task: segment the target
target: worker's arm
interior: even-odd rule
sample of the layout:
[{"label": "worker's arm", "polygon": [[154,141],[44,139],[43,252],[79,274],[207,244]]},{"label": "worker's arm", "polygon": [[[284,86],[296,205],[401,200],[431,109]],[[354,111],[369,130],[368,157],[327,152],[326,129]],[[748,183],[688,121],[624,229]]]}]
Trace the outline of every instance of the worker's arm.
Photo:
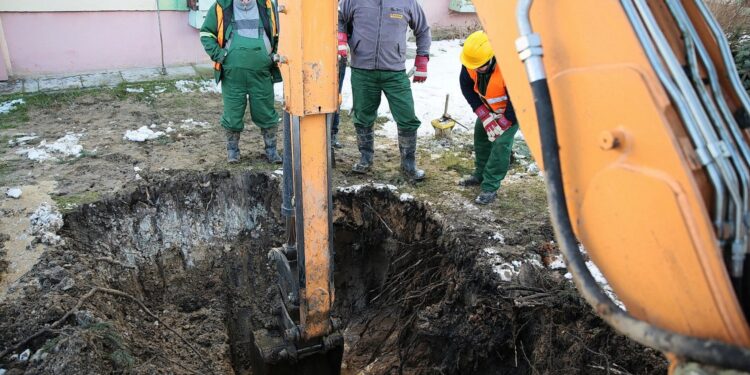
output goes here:
[{"label": "worker's arm", "polygon": [[216,4],[215,6],[210,7],[200,31],[200,39],[205,51],[214,62],[222,62],[226,52],[221,47],[218,42],[218,28],[216,12]]},{"label": "worker's arm", "polygon": [[460,74],[460,86],[464,97],[473,110],[471,111],[475,111],[481,106],[485,106],[478,94],[475,92],[474,87],[475,83],[474,82],[469,75],[467,70],[465,66],[462,66]]},{"label": "worker's arm", "polygon": [[417,45],[417,56],[429,56],[431,41],[431,33],[429,23],[420,4],[416,0],[412,0],[412,5],[410,10],[411,14],[409,25],[412,30],[413,30]]},{"label": "worker's arm", "polygon": [[348,34],[349,25],[352,19],[352,10],[353,8],[351,4],[353,2],[350,0],[340,0],[338,8],[338,32]]}]

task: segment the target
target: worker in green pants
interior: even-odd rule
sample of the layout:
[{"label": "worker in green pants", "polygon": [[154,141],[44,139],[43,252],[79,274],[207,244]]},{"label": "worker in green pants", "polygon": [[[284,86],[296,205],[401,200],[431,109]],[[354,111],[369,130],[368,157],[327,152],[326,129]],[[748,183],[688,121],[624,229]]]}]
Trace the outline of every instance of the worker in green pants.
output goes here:
[{"label": "worker in green pants", "polygon": [[477,116],[474,132],[475,164],[474,174],[463,179],[458,183],[463,186],[480,186],[481,192],[474,201],[478,204],[485,205],[494,201],[501,183],[508,171],[514,138],[518,128],[516,116],[500,70],[486,34],[481,30],[470,35],[466,40],[460,57],[463,65],[460,76],[460,85],[464,96]]},{"label": "worker in green pants", "polygon": [[415,60],[413,82],[417,83],[426,81],[431,41],[430,27],[423,10],[418,0],[339,0],[339,28],[338,33],[339,55],[346,58],[347,48],[351,53],[351,81],[353,97],[353,120],[356,132],[360,159],[351,169],[356,173],[366,173],[372,168],[374,153],[374,137],[373,126],[381,100],[381,92],[385,94],[398,129],[398,142],[401,159],[401,171],[409,180],[418,181],[425,178],[425,172],[416,166],[417,127],[421,124],[415,113],[411,87],[405,67],[407,45],[406,40],[407,28],[414,30],[417,48]]},{"label": "worker in green pants", "polygon": [[278,41],[278,13],[275,0],[219,0],[209,10],[200,32],[201,40],[205,50],[214,62],[215,77],[217,82],[221,81],[224,112],[220,122],[226,132],[227,140],[227,158],[230,163],[239,161],[240,156],[239,143],[240,135],[244,127],[244,116],[249,102],[252,121],[261,129],[265,146],[265,153],[269,163],[282,163],[276,147],[276,139],[279,117],[274,107],[273,83],[281,81],[279,70],[272,57],[276,52]]}]

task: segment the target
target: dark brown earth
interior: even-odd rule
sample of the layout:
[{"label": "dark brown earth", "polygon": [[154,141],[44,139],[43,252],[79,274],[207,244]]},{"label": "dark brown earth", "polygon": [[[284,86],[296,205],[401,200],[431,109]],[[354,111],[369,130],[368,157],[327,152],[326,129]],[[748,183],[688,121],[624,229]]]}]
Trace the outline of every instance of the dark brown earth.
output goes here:
[{"label": "dark brown earth", "polygon": [[[69,319],[21,348],[30,350],[33,358],[27,362],[11,361],[6,355],[0,363],[12,373],[40,374],[119,373],[247,373],[245,336],[236,328],[247,322],[257,328],[270,325],[268,297],[273,294],[273,276],[266,260],[266,250],[281,244],[279,178],[264,174],[217,172],[211,173],[173,172],[150,176],[151,183],[95,204],[86,204],[67,214],[62,232],[67,245],[46,251],[41,259],[0,304],[1,340],[4,349],[60,318],[95,286],[124,292],[141,301],[162,322],[158,322],[130,299],[102,292],[89,297]],[[418,201],[402,201],[388,188],[365,187],[356,192],[340,192],[335,195],[336,303],[335,314],[343,320],[346,344],[344,374],[552,374],[624,372],[642,375],[666,371],[664,358],[612,332],[580,299],[562,274],[526,265],[512,282],[502,282],[478,260],[482,249],[474,238],[451,230],[427,207]],[[532,229],[550,237],[549,227]]]}]

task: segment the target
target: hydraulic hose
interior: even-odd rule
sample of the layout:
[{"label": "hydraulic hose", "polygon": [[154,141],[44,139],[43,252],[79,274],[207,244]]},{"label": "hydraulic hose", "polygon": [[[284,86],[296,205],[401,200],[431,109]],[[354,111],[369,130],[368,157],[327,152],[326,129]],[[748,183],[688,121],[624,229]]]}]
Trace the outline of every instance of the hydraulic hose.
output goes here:
[{"label": "hydraulic hose", "polygon": [[679,334],[662,329],[644,321],[635,318],[615,304],[602,290],[587,267],[578,247],[577,241],[571,225],[569,212],[566,203],[554,113],[548,84],[542,61],[542,53],[541,40],[538,35],[533,33],[529,16],[529,11],[533,0],[520,0],[517,9],[517,18],[521,35],[516,43],[521,58],[524,62],[531,86],[538,122],[548,199],[551,219],[561,252],[565,258],[567,266],[580,293],[602,319],[620,333],[644,345],[707,365],[746,371],[750,369],[750,350],[714,340],[708,340]]}]

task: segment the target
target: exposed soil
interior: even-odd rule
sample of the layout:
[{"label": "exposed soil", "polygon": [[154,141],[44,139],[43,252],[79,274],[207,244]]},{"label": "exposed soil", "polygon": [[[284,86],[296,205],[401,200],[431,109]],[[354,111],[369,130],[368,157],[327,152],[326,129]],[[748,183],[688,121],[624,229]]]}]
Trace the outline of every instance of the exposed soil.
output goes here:
[{"label": "exposed soil", "polygon": [[[101,292],[91,297],[65,323],[27,344],[33,359],[24,362],[4,360],[4,367],[32,374],[63,373],[247,373],[247,344],[239,327],[268,327],[271,317],[265,294],[273,291],[273,274],[267,265],[266,250],[279,245],[282,237],[279,212],[278,178],[263,174],[225,173],[174,173],[126,194],[83,206],[66,215],[62,234],[67,245],[46,251],[38,264],[13,287],[5,301],[0,304],[1,343],[14,343],[61,317],[94,287],[110,288],[133,296],[190,343],[200,355],[131,300]],[[613,333],[583,305],[568,282],[558,275],[528,265],[513,282],[502,282],[476,260],[480,250],[443,226],[421,202],[402,202],[390,189],[363,188],[356,192],[336,194],[335,225],[337,315],[343,319],[346,344],[344,374],[431,373],[587,373],[610,368],[643,374],[665,369],[660,354],[640,347]]]},{"label": "exposed soil", "polygon": [[[249,329],[270,326],[274,279],[265,254],[283,240],[278,177],[262,159],[259,132],[250,124],[241,141],[244,162],[234,166],[225,164],[222,133],[216,124],[222,109],[218,94],[156,92],[175,83],[138,84],[145,92],[131,95],[123,88],[30,97],[24,110],[0,117],[0,187],[20,186],[24,193],[20,200],[0,197],[0,351],[9,349],[25,338],[54,323],[81,302],[74,314],[0,359],[0,368],[11,374],[196,373],[249,374]],[[665,373],[666,362],[660,354],[613,333],[580,299],[562,270],[544,267],[555,254],[541,177],[527,171],[529,154],[522,141],[516,144],[514,165],[494,205],[483,207],[472,204],[477,189],[456,188],[455,181],[473,167],[470,135],[456,134],[450,142],[421,139],[419,160],[429,179],[418,185],[407,184],[398,173],[398,149],[393,139],[377,137],[376,168],[369,176],[353,175],[348,169],[357,157],[350,118],[343,114],[341,139],[346,147],[336,151],[335,192],[335,251],[336,315],[343,320],[345,341],[343,374],[476,374]],[[39,135],[28,147],[59,138],[70,132],[80,134],[84,152],[76,158],[60,157],[58,161],[34,162],[15,153],[23,146],[9,144],[19,133]],[[27,230],[30,214],[45,200],[64,212],[61,245],[40,244]],[[187,118],[210,126],[191,126],[143,144],[122,140],[123,132],[154,123],[163,132],[171,121],[177,129]],[[108,289],[87,295],[95,287]]]}]

